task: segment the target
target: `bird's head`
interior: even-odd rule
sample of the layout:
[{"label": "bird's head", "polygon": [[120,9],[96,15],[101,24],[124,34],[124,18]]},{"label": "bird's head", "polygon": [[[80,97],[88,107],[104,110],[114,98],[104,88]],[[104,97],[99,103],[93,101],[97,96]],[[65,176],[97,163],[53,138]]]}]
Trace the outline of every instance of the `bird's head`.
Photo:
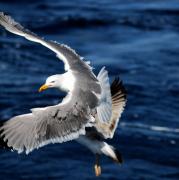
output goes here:
[{"label": "bird's head", "polygon": [[39,92],[43,91],[49,88],[59,88],[60,90],[62,81],[62,75],[53,75],[49,77],[46,79],[46,81],[44,85],[43,85],[39,88]]}]

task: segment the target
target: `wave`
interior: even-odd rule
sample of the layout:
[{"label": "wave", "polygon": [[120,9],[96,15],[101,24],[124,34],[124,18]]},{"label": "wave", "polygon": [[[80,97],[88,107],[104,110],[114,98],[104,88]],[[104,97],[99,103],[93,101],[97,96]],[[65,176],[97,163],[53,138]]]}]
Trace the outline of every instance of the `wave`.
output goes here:
[{"label": "wave", "polygon": [[150,14],[148,13],[155,15],[163,15],[170,16],[170,15],[174,16],[178,16],[179,14],[179,9],[145,9],[147,10],[142,10],[143,14],[144,13]]},{"label": "wave", "polygon": [[171,133],[175,134],[179,134],[179,128],[164,127],[160,126],[148,125],[140,123],[126,123],[122,122],[119,124],[123,127],[128,127],[138,129],[146,130],[150,130],[155,132],[166,133],[166,134],[169,133],[167,134]]},{"label": "wave", "polygon": [[80,16],[73,16],[69,15],[71,16],[67,16],[59,18],[59,17],[54,19],[54,20],[49,21],[49,22],[44,24],[40,23],[40,27],[38,23],[37,27],[33,28],[33,30],[53,32],[56,32],[65,30],[70,30],[76,28],[86,28],[93,27],[104,26],[108,26],[114,24],[116,24],[115,20],[111,19],[95,18],[91,18]]},{"label": "wave", "polygon": [[[157,31],[165,29],[172,28],[178,30],[178,25],[179,17],[178,19],[179,10],[163,9],[152,9],[130,10],[121,10],[120,12],[115,10],[113,12],[112,10],[107,13],[106,10],[100,9],[101,8],[95,9],[90,9],[85,10],[77,9],[75,14],[71,14],[65,11],[70,12],[74,10],[74,6],[66,7],[65,5],[56,7],[51,9],[51,5],[44,4],[36,6],[37,10],[36,15],[30,13],[29,17],[31,18],[29,22],[32,21],[34,28],[31,30],[47,31],[51,33],[67,30],[71,30],[75,28],[93,28],[98,27],[117,26],[115,25],[122,26],[126,26],[139,29],[146,30]],[[47,11],[52,15],[48,16],[41,16],[42,9]],[[36,21],[34,24],[34,17],[37,17]],[[59,10],[65,13],[58,13]],[[38,13],[40,13],[40,18]]]},{"label": "wave", "polygon": [[[159,30],[171,28],[178,29],[178,17],[157,15],[157,12],[153,14],[152,15],[152,10],[150,11],[145,11],[143,14],[140,10],[136,13],[132,12],[127,13],[124,15],[120,14],[116,15],[117,14],[111,14],[111,16],[99,16],[94,14],[89,16],[84,14],[80,15],[81,16],[73,15],[69,15],[61,17],[57,17],[50,21],[49,19],[48,23],[44,24],[40,23],[36,25],[36,29],[42,31],[46,30],[55,32],[61,30],[70,30],[74,28],[88,28],[112,26],[120,25],[121,26],[126,26],[139,29],[149,30],[153,30],[157,31]],[[178,12],[173,12],[174,14]]]}]

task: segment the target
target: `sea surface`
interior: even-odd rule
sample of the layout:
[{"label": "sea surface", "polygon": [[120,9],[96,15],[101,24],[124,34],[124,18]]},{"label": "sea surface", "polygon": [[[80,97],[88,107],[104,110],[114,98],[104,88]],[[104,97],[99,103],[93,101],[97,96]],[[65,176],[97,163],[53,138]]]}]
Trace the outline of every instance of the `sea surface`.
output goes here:
[{"label": "sea surface", "polygon": [[[71,1],[63,0],[0,0],[0,10],[9,14],[27,28],[45,38],[63,43],[75,49],[81,56],[90,61],[97,76],[100,69],[105,66],[109,73],[111,82],[116,75],[122,79],[128,93],[127,104],[114,137],[109,143],[119,149],[123,156],[125,162],[120,166],[104,156],[101,160],[102,174],[98,179],[113,180],[179,180],[179,174],[179,0],[173,0],[84,0],[75,0]],[[52,105],[59,103],[64,95],[56,90],[48,90],[43,93],[38,93],[38,89],[45,81],[48,76],[64,72],[64,65],[51,51],[40,45],[26,40],[21,37],[11,34],[0,27],[0,120],[7,120],[13,116],[29,112],[30,108]],[[0,149],[0,180],[9,180],[24,179],[26,180],[65,179],[69,180],[74,179],[95,179],[94,168],[95,157],[89,150],[73,141],[67,143],[50,145],[46,146],[27,155]]]}]

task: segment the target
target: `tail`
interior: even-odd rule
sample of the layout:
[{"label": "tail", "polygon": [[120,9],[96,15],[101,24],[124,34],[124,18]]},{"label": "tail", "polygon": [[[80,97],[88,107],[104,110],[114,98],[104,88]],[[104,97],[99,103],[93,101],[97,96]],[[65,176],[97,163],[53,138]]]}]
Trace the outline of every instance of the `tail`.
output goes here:
[{"label": "tail", "polygon": [[109,157],[114,161],[120,164],[124,163],[123,162],[123,159],[121,154],[117,149],[110,145],[105,142],[103,142],[103,145],[101,149],[101,152],[105,155]]}]

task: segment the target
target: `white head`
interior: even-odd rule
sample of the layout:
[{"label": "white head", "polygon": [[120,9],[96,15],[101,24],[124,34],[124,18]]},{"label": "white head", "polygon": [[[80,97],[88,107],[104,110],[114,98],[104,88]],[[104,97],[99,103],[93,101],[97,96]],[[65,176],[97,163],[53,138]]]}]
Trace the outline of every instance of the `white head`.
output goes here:
[{"label": "white head", "polygon": [[63,82],[64,77],[63,79],[63,75],[59,75],[61,74],[57,75],[53,75],[47,78],[45,84],[43,85],[39,88],[39,92],[43,91],[49,88],[56,88],[61,89],[61,86]]},{"label": "white head", "polygon": [[51,88],[57,88],[61,90],[66,92],[73,91],[75,84],[75,78],[71,72],[67,72],[63,74],[53,75],[47,78],[45,84],[40,87],[39,92],[40,92],[46,89]]}]

